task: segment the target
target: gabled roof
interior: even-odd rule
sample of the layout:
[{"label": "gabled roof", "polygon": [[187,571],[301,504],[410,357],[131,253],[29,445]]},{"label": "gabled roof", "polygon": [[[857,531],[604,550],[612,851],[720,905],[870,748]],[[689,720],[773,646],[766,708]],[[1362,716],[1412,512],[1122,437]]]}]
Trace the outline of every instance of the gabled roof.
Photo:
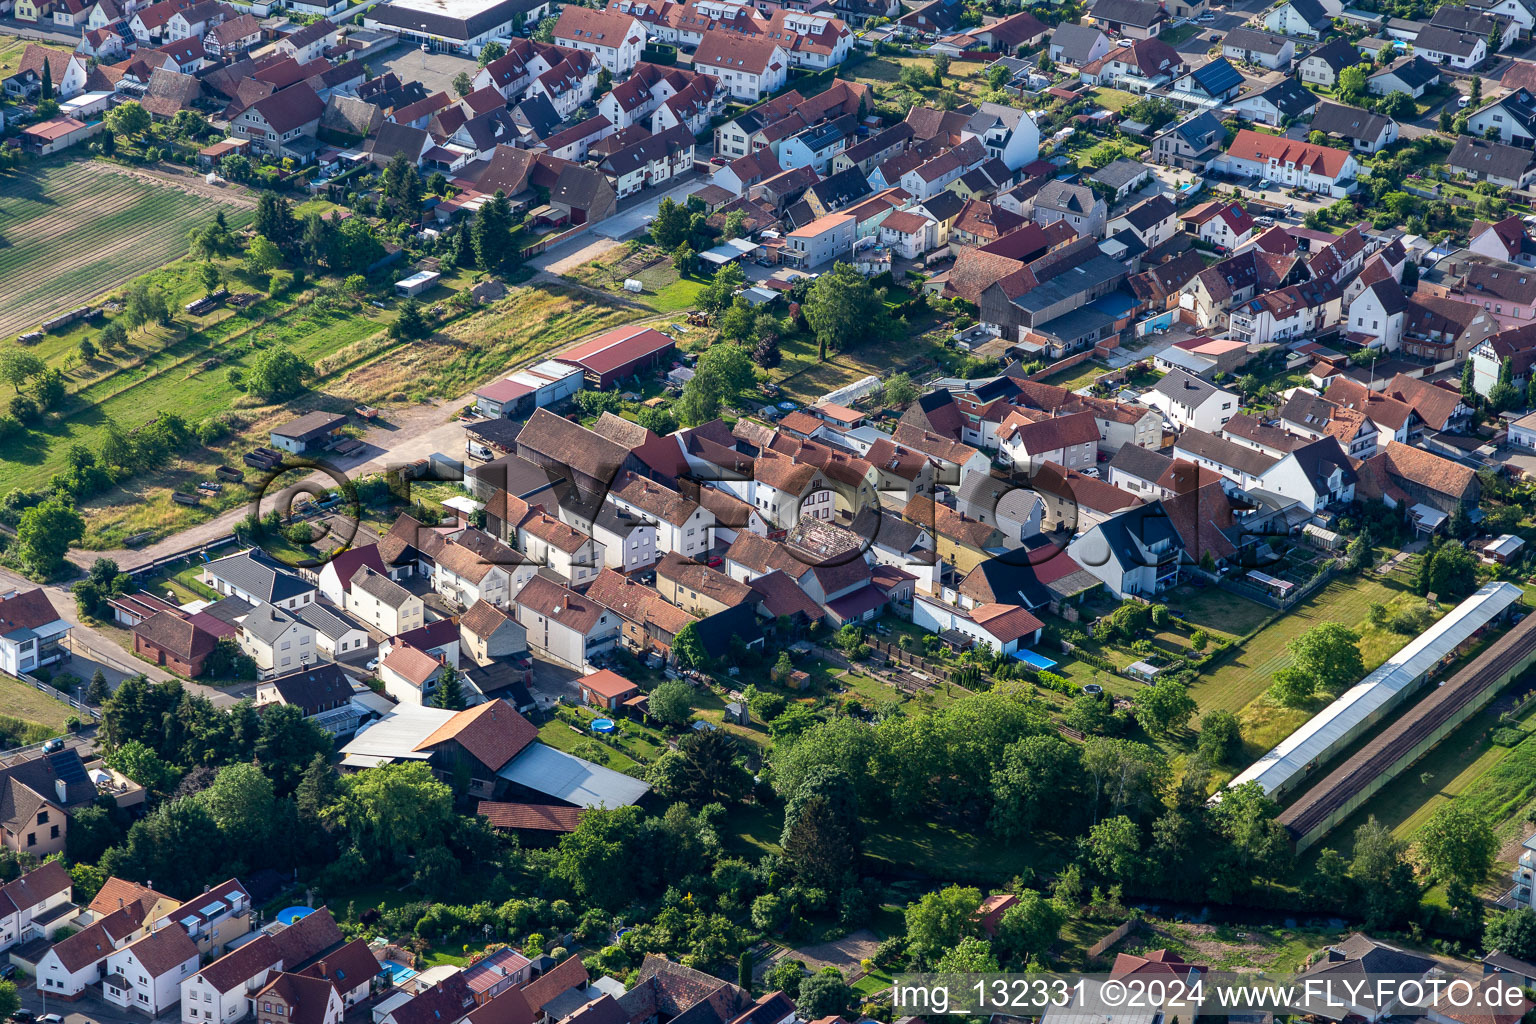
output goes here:
[{"label": "gabled roof", "polygon": [[1334,134],[1344,138],[1376,141],[1393,122],[1391,118],[1355,107],[1327,102],[1321,102],[1314,113],[1310,128],[1328,134]]},{"label": "gabled roof", "polygon": [[1318,60],[1325,64],[1336,74],[1346,68],[1355,66],[1363,62],[1363,58],[1358,48],[1346,38],[1341,37],[1332,40],[1308,53],[1302,60]]},{"label": "gabled roof", "polygon": [[498,771],[526,748],[538,736],[538,729],[504,701],[498,699],[459,712],[417,745],[416,750],[426,751],[453,740],[480,763],[493,772]]},{"label": "gabled roof", "polygon": [[1283,164],[1294,164],[1318,175],[1336,179],[1343,173],[1346,162],[1350,159],[1350,154],[1344,150],[1291,140],[1283,137],[1259,133],[1248,129],[1241,129],[1228,150],[1232,156],[1261,163],[1274,159]]},{"label": "gabled roof", "polygon": [[1248,28],[1238,27],[1227,32],[1222,41],[1222,46],[1241,50],[1275,56],[1283,52],[1285,47],[1293,45],[1290,40],[1273,34]]}]

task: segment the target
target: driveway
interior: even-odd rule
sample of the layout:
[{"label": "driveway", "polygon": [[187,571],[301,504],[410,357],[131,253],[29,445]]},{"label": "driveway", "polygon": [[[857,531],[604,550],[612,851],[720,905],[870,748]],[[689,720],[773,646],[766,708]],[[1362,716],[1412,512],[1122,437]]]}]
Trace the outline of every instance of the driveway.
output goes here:
[{"label": "driveway", "polygon": [[[145,1014],[135,1012],[107,1003],[98,996],[99,986],[88,987],[86,996],[75,1002],[66,1002],[56,999],[47,1002],[29,978],[26,988],[20,988],[23,978],[18,974],[17,980],[22,1007],[40,1015],[45,1012],[59,1014],[67,1024],[145,1024],[151,1019]],[[156,1019],[166,1021],[176,1021],[179,1017],[179,1005]]]},{"label": "driveway", "polygon": [[580,674],[567,666],[540,658],[536,655],[534,659],[530,692],[540,706],[551,707],[562,698],[580,701],[580,691],[576,684]]},{"label": "driveway", "polygon": [[671,197],[675,203],[684,204],[689,195],[707,183],[703,174],[691,173],[684,182],[663,191],[644,192],[636,203],[592,227],[591,233],[604,238],[617,240],[643,231],[656,214],[662,199]]},{"label": "driveway", "polygon": [[474,60],[441,53],[422,53],[418,48],[405,46],[381,60],[374,58],[369,61],[376,72],[382,73],[381,68],[395,72],[403,82],[420,81],[426,88],[428,93],[444,92],[453,97],[458,96],[452,85],[452,81],[461,71],[473,78],[480,69]]}]

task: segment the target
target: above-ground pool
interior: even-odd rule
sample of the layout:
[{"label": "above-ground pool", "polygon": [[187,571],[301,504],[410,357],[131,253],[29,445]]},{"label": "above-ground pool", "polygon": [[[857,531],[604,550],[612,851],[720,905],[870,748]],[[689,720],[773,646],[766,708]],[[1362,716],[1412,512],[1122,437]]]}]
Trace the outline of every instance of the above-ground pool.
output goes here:
[{"label": "above-ground pool", "polygon": [[280,910],[276,916],[278,922],[286,926],[290,925],[312,913],[313,909],[305,906],[295,906]]},{"label": "above-ground pool", "polygon": [[1053,660],[1027,650],[1013,652],[1013,657],[1023,663],[1038,670],[1045,670],[1055,667],[1057,663]]},{"label": "above-ground pool", "polygon": [[598,733],[605,734],[614,732],[616,728],[615,724],[611,719],[603,718],[593,719],[591,726],[592,731]]},{"label": "above-ground pool", "polygon": [[1082,686],[1082,690],[1085,694],[1096,695],[1103,693],[1103,685],[1090,683]]},{"label": "above-ground pool", "polygon": [[390,977],[391,984],[398,987],[418,975],[418,971],[392,960],[384,960],[382,964],[382,973],[387,973]]}]

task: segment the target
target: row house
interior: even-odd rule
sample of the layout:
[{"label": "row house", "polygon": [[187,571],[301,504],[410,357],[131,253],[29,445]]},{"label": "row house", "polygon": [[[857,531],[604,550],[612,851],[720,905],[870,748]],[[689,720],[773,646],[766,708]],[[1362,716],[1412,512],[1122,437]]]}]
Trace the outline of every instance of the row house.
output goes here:
[{"label": "row house", "polygon": [[1311,337],[1326,331],[1340,322],[1341,295],[1338,289],[1315,282],[1307,282],[1260,295],[1231,310],[1229,319],[1233,338],[1246,344],[1286,343],[1301,336]]},{"label": "row house", "polygon": [[750,37],[729,31],[717,30],[706,33],[694,55],[694,70],[719,79],[726,93],[738,101],[755,102],[781,90],[786,83],[789,59],[785,49],[770,37]]},{"label": "row house", "polygon": [[546,577],[536,575],[519,592],[514,602],[517,620],[525,629],[530,648],[579,671],[585,672],[591,658],[607,653],[617,642],[621,625],[620,616],[590,597],[582,595]]},{"label": "row house", "polygon": [[602,158],[597,167],[613,181],[617,195],[622,198],[648,187],[656,186],[692,169],[695,149],[694,135],[685,125],[675,125],[656,134],[652,134]]}]

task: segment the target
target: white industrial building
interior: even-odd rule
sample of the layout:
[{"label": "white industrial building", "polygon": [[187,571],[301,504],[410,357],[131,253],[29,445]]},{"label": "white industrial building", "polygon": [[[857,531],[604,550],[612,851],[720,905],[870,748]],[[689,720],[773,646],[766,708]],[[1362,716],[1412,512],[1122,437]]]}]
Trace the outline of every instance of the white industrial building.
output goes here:
[{"label": "white industrial building", "polygon": [[1235,787],[1256,780],[1270,797],[1289,790],[1401,703],[1407,695],[1419,687],[1472,636],[1521,600],[1522,589],[1506,581],[1486,584],[1263,756],[1228,784]]}]

